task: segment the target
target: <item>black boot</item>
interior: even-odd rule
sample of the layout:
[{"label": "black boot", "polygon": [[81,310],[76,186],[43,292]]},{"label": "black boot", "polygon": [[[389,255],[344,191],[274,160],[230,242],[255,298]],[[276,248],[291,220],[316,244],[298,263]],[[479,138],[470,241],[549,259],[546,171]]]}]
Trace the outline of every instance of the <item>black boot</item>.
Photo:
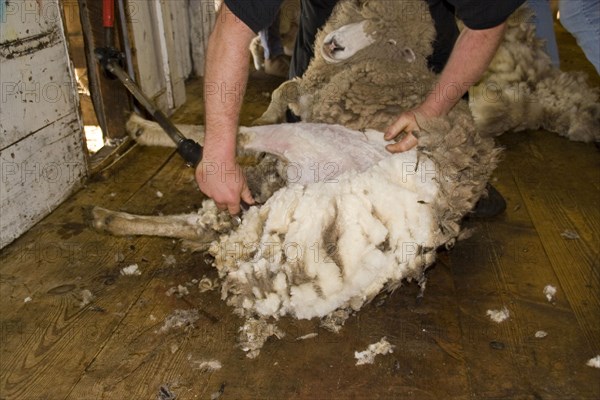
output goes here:
[{"label": "black boot", "polygon": [[486,187],[487,192],[487,196],[482,196],[469,215],[471,218],[490,218],[498,215],[504,212],[506,208],[506,202],[503,197],[489,182]]},{"label": "black boot", "polygon": [[286,111],[286,122],[289,123],[296,123],[301,122],[301,118],[293,113],[289,108]]}]

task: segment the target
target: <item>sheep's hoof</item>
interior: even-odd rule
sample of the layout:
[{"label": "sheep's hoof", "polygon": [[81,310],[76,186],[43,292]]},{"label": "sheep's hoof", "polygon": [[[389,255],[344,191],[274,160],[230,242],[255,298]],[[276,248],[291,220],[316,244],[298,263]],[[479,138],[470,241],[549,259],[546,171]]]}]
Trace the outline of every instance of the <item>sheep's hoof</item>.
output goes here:
[{"label": "sheep's hoof", "polygon": [[88,221],[93,228],[99,231],[108,231],[110,223],[113,218],[113,213],[109,210],[99,207],[94,207],[89,213]]},{"label": "sheep's hoof", "polygon": [[132,114],[126,123],[126,130],[129,134],[131,138],[137,141],[140,136],[144,133],[144,129],[142,125],[143,119],[139,116],[135,114]]},{"label": "sheep's hoof", "polygon": [[501,214],[505,211],[507,205],[505,200],[501,194],[490,184],[488,183],[486,187],[487,192],[487,196],[481,197],[470,214],[471,217],[478,218],[491,218]]}]

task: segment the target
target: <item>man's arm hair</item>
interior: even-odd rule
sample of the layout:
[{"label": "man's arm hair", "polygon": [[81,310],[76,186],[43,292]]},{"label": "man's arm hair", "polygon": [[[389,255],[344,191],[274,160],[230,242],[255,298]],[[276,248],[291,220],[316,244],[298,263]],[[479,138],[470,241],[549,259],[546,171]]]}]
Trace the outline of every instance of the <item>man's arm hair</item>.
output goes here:
[{"label": "man's arm hair", "polygon": [[490,29],[475,30],[465,27],[458,38],[447,64],[441,73],[438,81],[425,101],[423,107],[428,110],[432,116],[439,116],[447,114],[469,89],[473,85],[479,81],[494,57],[502,40],[506,27],[506,22]]},{"label": "man's arm hair", "polygon": [[205,72],[205,83],[204,88],[206,123],[203,158],[196,169],[196,180],[201,191],[213,199],[220,210],[228,210],[232,215],[240,212],[240,198],[250,205],[254,202],[243,173],[235,158],[236,150],[236,138],[241,107],[246,87],[249,64],[249,44],[255,33],[244,23],[233,15],[224,3],[217,17],[216,25],[209,39]]},{"label": "man's arm hair", "polygon": [[229,161],[233,160],[235,156],[235,141],[239,120],[240,111],[247,83],[249,59],[249,43],[255,35],[253,31],[239,19],[227,8],[226,4],[222,4],[214,29],[209,39],[206,60],[204,91],[206,122],[205,151]]}]

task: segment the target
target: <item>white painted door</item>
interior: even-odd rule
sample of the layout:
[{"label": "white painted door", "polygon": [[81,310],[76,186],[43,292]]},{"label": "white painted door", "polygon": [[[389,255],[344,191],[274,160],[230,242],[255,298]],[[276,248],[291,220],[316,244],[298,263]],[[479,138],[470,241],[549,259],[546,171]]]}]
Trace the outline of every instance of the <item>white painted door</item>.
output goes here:
[{"label": "white painted door", "polygon": [[78,187],[87,174],[86,154],[83,147],[82,130],[74,72],[68,56],[61,10],[58,0],[20,0],[8,2],[0,1],[0,231],[0,249],[11,242],[53,210]]}]

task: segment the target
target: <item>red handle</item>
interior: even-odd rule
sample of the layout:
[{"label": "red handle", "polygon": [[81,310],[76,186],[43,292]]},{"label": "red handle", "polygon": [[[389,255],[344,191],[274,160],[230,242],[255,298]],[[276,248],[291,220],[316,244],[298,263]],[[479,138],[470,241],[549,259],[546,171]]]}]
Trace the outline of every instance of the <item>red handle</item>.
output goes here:
[{"label": "red handle", "polygon": [[114,26],[114,0],[103,0],[103,26],[106,28],[113,28]]}]

